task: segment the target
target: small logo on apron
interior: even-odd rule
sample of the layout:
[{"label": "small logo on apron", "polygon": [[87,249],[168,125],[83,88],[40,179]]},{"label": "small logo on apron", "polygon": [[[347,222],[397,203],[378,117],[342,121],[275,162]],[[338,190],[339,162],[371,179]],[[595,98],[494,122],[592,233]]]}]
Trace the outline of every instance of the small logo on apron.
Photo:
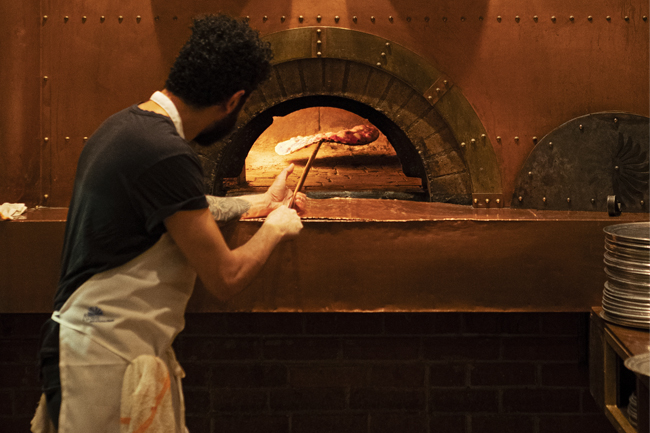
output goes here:
[{"label": "small logo on apron", "polygon": [[114,322],[114,319],[105,317],[103,311],[98,307],[89,307],[88,312],[84,314],[83,319],[84,322],[89,323],[110,322]]}]

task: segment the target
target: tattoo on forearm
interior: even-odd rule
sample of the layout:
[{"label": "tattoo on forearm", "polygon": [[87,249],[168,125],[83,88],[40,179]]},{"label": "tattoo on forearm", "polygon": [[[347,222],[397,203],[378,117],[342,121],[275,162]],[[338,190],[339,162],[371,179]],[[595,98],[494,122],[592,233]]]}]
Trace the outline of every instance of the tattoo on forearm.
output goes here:
[{"label": "tattoo on forearm", "polygon": [[248,201],[238,198],[229,198],[210,196],[206,196],[209,205],[209,209],[215,221],[220,222],[227,222],[240,217],[250,209],[251,205]]}]

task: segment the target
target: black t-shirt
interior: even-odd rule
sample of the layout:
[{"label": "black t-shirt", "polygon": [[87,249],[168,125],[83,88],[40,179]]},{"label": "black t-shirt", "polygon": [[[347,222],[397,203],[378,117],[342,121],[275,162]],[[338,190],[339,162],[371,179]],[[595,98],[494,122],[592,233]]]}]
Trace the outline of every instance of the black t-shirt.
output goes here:
[{"label": "black t-shirt", "polygon": [[[166,230],[163,220],[178,211],[207,208],[208,204],[204,194],[202,169],[198,157],[185,140],[178,135],[172,121],[167,117],[132,106],[115,114],[105,121],[87,142],[79,159],[74,188],[67,219],[59,283],[54,302],[54,309],[58,310],[81,285],[95,274],[120,266],[146,251],[157,242]],[[46,356],[58,353],[58,325],[51,320],[45,327],[42,355]]]}]

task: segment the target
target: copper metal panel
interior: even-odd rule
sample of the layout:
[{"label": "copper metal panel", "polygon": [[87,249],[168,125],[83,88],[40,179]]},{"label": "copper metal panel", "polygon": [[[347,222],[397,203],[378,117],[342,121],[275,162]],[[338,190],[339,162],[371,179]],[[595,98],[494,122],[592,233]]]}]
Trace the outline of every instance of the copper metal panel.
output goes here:
[{"label": "copper metal panel", "polygon": [[65,226],[61,219],[65,219],[65,212],[61,212],[54,221],[43,220],[30,222],[24,221],[0,222],[0,257],[0,313],[19,312],[51,312],[59,275],[61,251]]},{"label": "copper metal panel", "polygon": [[[168,66],[164,64],[156,33],[156,23],[149,2],[75,2],[60,0],[51,0],[49,4],[50,14],[42,29],[44,36],[44,54],[49,65],[47,72],[51,89],[52,124],[51,195],[49,205],[67,205],[71,193],[77,159],[84,144],[84,137],[90,136],[101,122],[116,111],[145,99],[155,90],[163,85]],[[175,25],[169,16],[169,26]]]},{"label": "copper metal panel", "polygon": [[[568,120],[588,112],[618,110],[647,116],[649,107],[648,36],[648,4],[646,0],[593,2],[588,0],[525,2],[510,0],[461,0],[432,3],[419,0],[346,2],[338,0],[322,4],[311,0],[239,1],[188,0],[182,3],[138,0],[132,2],[61,0],[42,2],[43,12],[38,11],[39,3],[32,1],[3,5],[3,57],[11,60],[1,73],[11,84],[10,112],[3,111],[3,134],[13,134],[3,141],[3,156],[9,175],[1,177],[0,192],[14,191],[10,197],[24,197],[31,205],[39,203],[38,167],[36,142],[43,138],[23,125],[37,122],[38,109],[20,110],[19,106],[32,108],[42,74],[50,76],[51,105],[44,94],[41,131],[50,133],[51,143],[43,146],[42,166],[48,182],[50,166],[53,191],[50,204],[66,204],[75,161],[84,139],[106,117],[160,87],[169,66],[188,33],[189,18],[197,13],[222,11],[237,16],[249,16],[251,25],[266,35],[298,27],[334,26],[371,34],[412,51],[450,77],[477,114],[496,153],[504,194],[510,195],[523,162],[534,147],[533,137],[541,137]],[[42,29],[42,63],[45,69],[41,75],[34,43],[38,41],[42,13],[49,17]],[[322,15],[321,23],[314,17]]]},{"label": "copper metal panel", "polygon": [[[191,311],[584,311],[600,302],[605,277],[602,263],[604,226],[642,219],[641,215],[628,214],[610,219],[604,213],[518,210],[510,209],[474,209],[468,206],[377,200],[334,199],[313,201],[304,219],[305,228],[297,240],[280,244],[250,287],[226,304],[212,300],[199,284],[189,306]],[[0,312],[49,312],[58,274],[58,264],[63,237],[65,210],[42,209],[28,212],[26,220],[0,223],[0,270],[4,278],[0,281]],[[243,221],[224,228],[224,236],[233,247],[244,242],[259,228],[260,221]]]},{"label": "copper metal panel", "polygon": [[[222,305],[209,299],[203,291],[197,290],[190,309],[194,311],[222,310],[227,311],[586,311],[601,300],[603,279],[601,259],[602,227],[608,222],[527,222],[515,221],[503,222],[459,221],[448,220],[431,222],[376,223],[358,222],[307,222],[302,236],[297,240],[279,247],[253,284],[228,304]],[[249,237],[259,225],[248,223],[238,225],[231,239],[236,244]]]},{"label": "copper metal panel", "polygon": [[27,0],[18,2],[3,2],[0,14],[0,57],[2,65],[0,69],[0,80],[3,84],[3,90],[0,94],[0,104],[3,108],[0,112],[0,201],[37,203],[41,193],[39,181],[40,174],[39,105],[41,82],[39,71],[39,45],[40,29],[39,12],[40,2],[36,0]]}]

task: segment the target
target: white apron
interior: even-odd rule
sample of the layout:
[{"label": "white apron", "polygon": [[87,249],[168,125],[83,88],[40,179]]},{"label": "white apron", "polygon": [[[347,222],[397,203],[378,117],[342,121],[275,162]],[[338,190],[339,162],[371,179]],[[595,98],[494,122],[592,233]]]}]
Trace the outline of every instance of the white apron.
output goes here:
[{"label": "white apron", "polygon": [[195,283],[196,274],[169,235],[165,233],[154,246],[126,264],[94,276],[77,289],[60,310],[51,317],[60,324],[60,370],[62,401],[59,422],[59,433],[97,432],[120,433],[120,401],[123,376],[128,364],[141,355],[152,355],[161,358],[166,363],[172,377],[172,397],[175,414],[177,432],[185,432],[184,404],[180,381],[184,374],[176,360],[171,345],[175,337],[184,328],[184,312]]}]

